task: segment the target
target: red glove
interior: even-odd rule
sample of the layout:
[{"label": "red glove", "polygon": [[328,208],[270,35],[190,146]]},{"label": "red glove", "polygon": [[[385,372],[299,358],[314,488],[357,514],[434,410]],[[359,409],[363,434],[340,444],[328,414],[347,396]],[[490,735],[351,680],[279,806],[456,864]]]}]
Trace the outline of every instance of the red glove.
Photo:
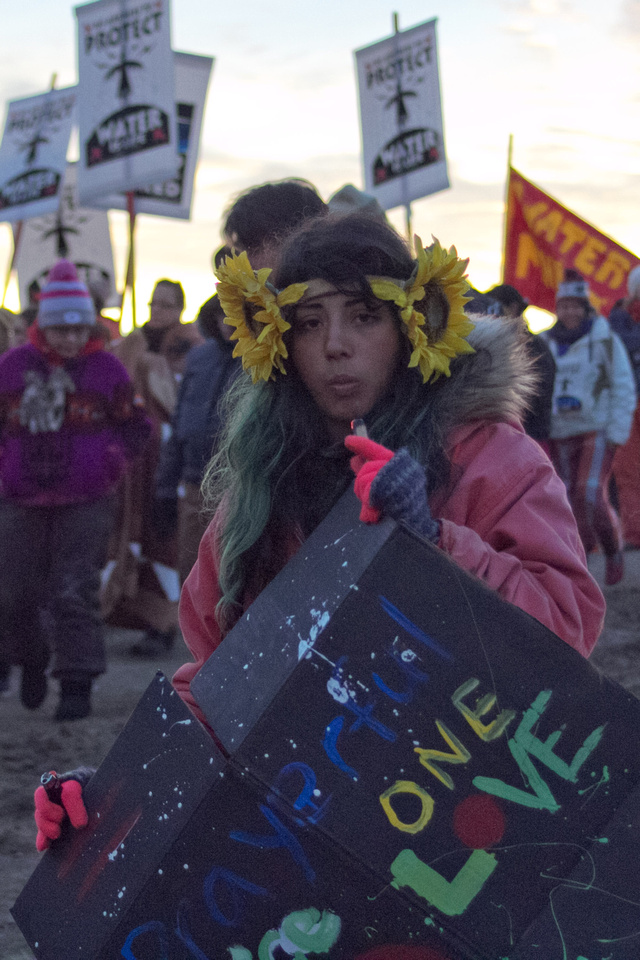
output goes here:
[{"label": "red glove", "polygon": [[360,515],[360,521],[368,523],[375,523],[380,519],[381,511],[370,504],[370,490],[374,479],[380,470],[391,460],[394,455],[392,451],[368,438],[349,434],[344,441],[345,447],[356,455],[351,459],[350,464],[356,476],[354,487],[355,492],[362,503]]},{"label": "red glove", "polygon": [[61,824],[67,815],[74,828],[82,828],[88,824],[88,815],[82,797],[83,786],[77,779],[67,779],[60,785],[60,803],[53,802],[42,785],[37,788],[34,795],[35,807],[34,817],[38,828],[36,843],[37,850],[41,852],[47,849],[52,841],[57,839],[61,833]]}]

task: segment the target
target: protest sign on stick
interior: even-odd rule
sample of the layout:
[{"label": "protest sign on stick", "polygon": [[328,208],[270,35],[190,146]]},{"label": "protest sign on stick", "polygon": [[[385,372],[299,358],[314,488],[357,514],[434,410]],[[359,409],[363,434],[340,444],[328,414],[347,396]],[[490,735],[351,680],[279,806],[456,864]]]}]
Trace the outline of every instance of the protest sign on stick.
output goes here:
[{"label": "protest sign on stick", "polygon": [[[167,180],[150,184],[133,191],[136,213],[150,214],[190,220],[195,174],[197,165],[201,130],[210,75],[214,58],[174,51],[175,85],[175,105],[178,149],[180,166],[175,176]],[[123,194],[110,194],[95,201],[96,206],[108,209],[127,209],[127,197]]]},{"label": "protest sign on stick", "polygon": [[174,111],[174,76],[171,44],[169,0],[99,0],[75,8],[78,25],[78,83],[79,161],[78,190],[81,203],[88,203],[113,191],[132,190],[152,182],[174,176],[179,166]]},{"label": "protest sign on stick", "polygon": [[618,299],[626,295],[626,279],[629,271],[640,263],[640,259],[561,204],[509,166],[503,276],[503,282],[512,285],[534,306],[554,312],[556,292],[566,267],[575,269],[589,281],[590,299],[597,310],[608,315]]},{"label": "protest sign on stick", "polygon": [[404,949],[414,960],[529,960],[540,955],[573,957],[602,955],[603,942],[612,960],[635,960],[640,919],[639,701],[608,679],[532,617],[505,601],[407,528],[387,521],[372,527],[358,523],[359,504],[349,491],[249,609],[193,680],[192,690],[228,754],[227,761],[162,679],[157,679],[86,791],[91,823],[86,832],[70,830],[43,858],[12,912],[40,960],[105,960],[229,956],[234,960],[321,956],[336,960],[398,959]]},{"label": "protest sign on stick", "polygon": [[0,149],[0,220],[15,222],[32,217],[36,217],[55,211],[58,207],[67,160],[67,154],[76,99],[76,87],[69,87],[9,102]]},{"label": "protest sign on stick", "polygon": [[436,19],[404,31],[399,31],[389,38],[355,52],[360,111],[365,190],[377,198],[384,210],[403,205],[449,186],[445,151],[436,37]]},{"label": "protest sign on stick", "polygon": [[77,164],[67,164],[58,209],[53,213],[24,221],[21,242],[17,245],[15,267],[17,272],[21,305],[23,309],[37,296],[52,266],[62,257],[75,262],[81,280],[92,288],[98,284],[104,292],[106,306],[116,305],[115,282],[113,253],[107,212],[81,207],[78,202],[76,183]]}]

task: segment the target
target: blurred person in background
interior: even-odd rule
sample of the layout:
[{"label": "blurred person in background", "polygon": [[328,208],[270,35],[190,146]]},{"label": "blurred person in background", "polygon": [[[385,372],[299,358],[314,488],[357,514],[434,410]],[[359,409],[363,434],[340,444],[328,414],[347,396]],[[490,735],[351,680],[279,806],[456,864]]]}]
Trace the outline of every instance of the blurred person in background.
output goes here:
[{"label": "blurred person in background", "polygon": [[545,451],[549,454],[549,438],[551,426],[551,415],[555,373],[555,362],[548,344],[544,337],[532,333],[524,315],[528,302],[513,285],[501,284],[490,289],[487,295],[501,307],[501,315],[517,325],[521,329],[528,354],[534,361],[538,382],[537,390],[523,421],[525,432],[539,443]]},{"label": "blurred person in background", "polygon": [[[626,546],[631,549],[640,549],[640,406],[637,404],[629,438],[626,443],[620,446],[616,451],[613,463],[613,471],[620,514]],[[620,338],[628,351],[635,378],[637,391],[640,397],[640,266],[636,266],[629,274],[627,280],[627,297],[613,309],[609,317],[610,326]]]},{"label": "blurred person in background", "polygon": [[[206,340],[190,352],[181,384],[171,426],[171,435],[162,448],[156,477],[155,510],[168,530],[177,526],[177,567],[182,585],[196,560],[200,541],[208,523],[200,490],[206,466],[216,450],[222,422],[222,402],[228,388],[241,369],[240,359],[233,357],[234,343],[229,340],[233,329],[225,324],[218,298],[214,295],[202,305],[197,317],[198,326]],[[160,656],[169,639],[147,636],[130,648],[134,655],[150,658]],[[222,258],[229,248],[224,247]]]},{"label": "blurred person in background", "polygon": [[177,541],[175,527],[158,508],[154,495],[156,473],[163,444],[168,440],[179,387],[189,350],[204,341],[195,323],[182,323],[181,319],[185,304],[184,292],[180,282],[162,278],[154,286],[149,305],[149,319],[145,324],[109,345],[109,349],[125,366],[153,424],[152,436],[143,453],[131,466],[126,475],[120,492],[118,518],[109,553],[110,561],[103,586],[102,598],[104,614],[113,625],[146,631],[142,642],[170,646],[177,628],[177,602],[179,594],[179,580],[177,570]]},{"label": "blurred person in background", "polygon": [[557,323],[543,334],[549,345],[556,365],[550,436],[550,450],[553,463],[566,486],[586,553],[600,546],[605,557],[605,584],[610,586],[619,582],[624,576],[621,523],[609,499],[608,484],[615,452],[629,437],[636,401],[635,381],[626,349],[605,318],[598,315],[589,302],[589,284],[576,270],[566,270],[556,296]]},{"label": "blurred person in background", "polygon": [[235,251],[246,251],[250,258],[252,266],[259,268],[264,264],[273,267],[279,248],[290,232],[306,220],[327,214],[328,209],[315,188],[310,182],[299,177],[261,184],[239,194],[225,212],[222,234],[225,244]]},{"label": "blurred person in background", "polygon": [[95,307],[73,264],[63,259],[53,267],[41,292],[36,323],[29,328],[29,343],[8,351],[0,360],[0,680],[6,680],[12,663],[22,666],[20,697],[26,709],[37,709],[47,696],[47,665],[53,653],[52,675],[59,680],[60,694],[55,720],[79,720],[89,714],[92,682],[107,666],[99,599],[100,577],[113,520],[115,491],[127,462],[142,450],[151,428],[141,406],[134,403],[133,386],[122,363],[103,349],[103,341],[97,329]]}]

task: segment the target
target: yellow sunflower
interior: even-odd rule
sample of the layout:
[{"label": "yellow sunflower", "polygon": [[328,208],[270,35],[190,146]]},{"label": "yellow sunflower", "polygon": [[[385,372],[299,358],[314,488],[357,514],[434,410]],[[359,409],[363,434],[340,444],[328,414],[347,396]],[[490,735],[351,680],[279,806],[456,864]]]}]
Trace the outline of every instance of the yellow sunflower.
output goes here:
[{"label": "yellow sunflower", "polygon": [[254,383],[275,378],[274,369],[286,374],[284,362],[288,355],[282,336],[291,326],[282,316],[281,307],[295,303],[303,296],[308,284],[292,284],[280,292],[267,281],[272,269],[264,268],[254,272],[245,251],[226,258],[216,272],[219,281],[217,292],[227,323],[235,329],[230,338],[238,341],[233,352],[234,357],[241,357],[243,369],[249,372]]},{"label": "yellow sunflower", "polygon": [[[450,377],[450,360],[457,355],[475,352],[466,339],[474,326],[464,312],[464,305],[470,299],[464,295],[470,289],[464,275],[469,260],[459,260],[455,246],[446,251],[435,238],[432,246],[425,250],[417,234],[414,238],[417,263],[411,278],[403,284],[385,278],[373,277],[368,278],[373,294],[380,299],[390,301],[398,306],[406,334],[413,348],[408,367],[419,367],[424,383],[435,380],[442,374]],[[445,330],[439,335],[435,335],[430,339],[425,316],[413,306],[424,298],[426,285],[433,281],[440,286],[449,304],[449,317]]]}]

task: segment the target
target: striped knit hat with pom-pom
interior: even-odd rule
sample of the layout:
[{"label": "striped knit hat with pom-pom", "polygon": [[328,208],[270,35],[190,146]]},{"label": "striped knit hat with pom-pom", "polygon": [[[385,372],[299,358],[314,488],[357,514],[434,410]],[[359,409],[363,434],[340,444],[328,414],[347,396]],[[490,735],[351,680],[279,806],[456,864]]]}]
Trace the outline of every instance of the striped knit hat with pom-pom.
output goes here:
[{"label": "striped knit hat with pom-pom", "polygon": [[79,279],[74,264],[64,259],[57,262],[51,270],[39,296],[37,324],[40,329],[54,326],[75,325],[93,326],[96,322],[96,311],[87,287]]}]

